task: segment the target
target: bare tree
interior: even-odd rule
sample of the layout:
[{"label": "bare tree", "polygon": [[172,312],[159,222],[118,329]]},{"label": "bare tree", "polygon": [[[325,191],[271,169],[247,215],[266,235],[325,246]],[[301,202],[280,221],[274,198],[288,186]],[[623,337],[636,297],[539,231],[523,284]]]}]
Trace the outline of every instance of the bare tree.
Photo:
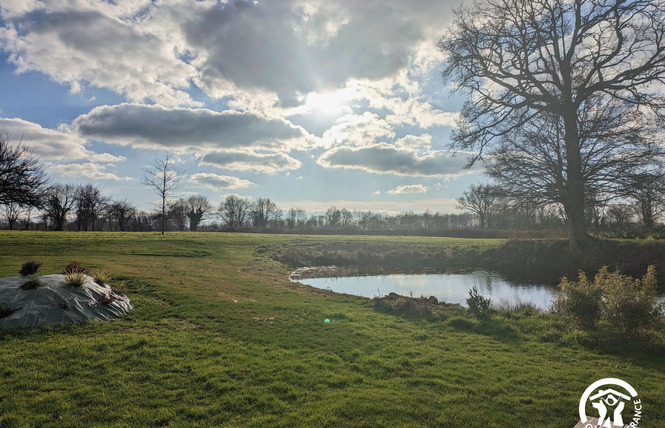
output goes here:
[{"label": "bare tree", "polygon": [[268,227],[271,221],[278,216],[280,210],[279,209],[276,204],[269,199],[265,198],[259,198],[251,207],[250,215],[254,226],[261,229]]},{"label": "bare tree", "polygon": [[59,231],[63,231],[67,220],[67,217],[72,210],[76,201],[76,187],[72,185],[65,185],[57,184],[47,188],[41,202],[46,217],[50,219],[53,223],[54,230]]},{"label": "bare tree", "polygon": [[144,168],[144,175],[141,183],[154,191],[161,199],[161,233],[164,234],[166,229],[166,218],[167,198],[180,186],[180,176],[183,172],[175,166],[172,153],[166,153],[164,156],[155,158],[152,166]]},{"label": "bare tree", "polygon": [[26,206],[28,207],[23,208],[24,218],[24,230],[29,230],[31,225],[31,220],[32,212],[35,207],[31,206]]},{"label": "bare tree", "polygon": [[197,231],[198,227],[202,220],[205,213],[206,213],[212,209],[211,205],[206,197],[201,195],[193,195],[188,198],[186,208],[187,206],[186,213],[190,223],[190,231]]},{"label": "bare tree", "polygon": [[626,129],[634,131],[651,118],[660,118],[660,109],[665,105],[658,86],[665,74],[665,15],[663,1],[637,0],[632,1],[618,0],[601,1],[593,0],[484,0],[456,10],[454,22],[439,42],[439,46],[448,59],[442,74],[447,82],[454,82],[457,90],[469,93],[469,99],[463,108],[459,126],[453,137],[453,147],[477,150],[477,159],[496,143],[511,137],[522,128],[537,121],[555,124],[561,128],[562,153],[565,157],[565,171],[561,171],[562,203],[567,216],[571,251],[579,253],[587,238],[585,215],[588,182],[584,170],[584,153],[591,151],[588,145],[603,142],[588,135],[598,128],[595,123],[587,130],[584,122],[585,116],[602,115],[603,106],[611,106],[613,121],[598,122],[607,128],[605,132],[622,132]]},{"label": "bare tree", "polygon": [[102,215],[107,206],[108,198],[102,197],[100,189],[90,184],[80,186],[76,189],[75,202],[78,230],[87,230],[91,227],[92,231],[96,231],[96,223]]},{"label": "bare tree", "polygon": [[8,222],[9,230],[13,230],[14,226],[17,222],[21,213],[21,207],[18,203],[12,202],[4,205],[4,210],[5,216]]},{"label": "bare tree", "polygon": [[129,229],[130,221],[136,216],[137,210],[132,204],[125,200],[126,201],[115,201],[110,203],[108,209],[109,217],[113,220],[115,220],[117,230],[122,231],[126,231]]},{"label": "bare tree", "polygon": [[288,227],[292,229],[303,226],[307,220],[307,214],[305,210],[301,209],[294,208],[290,208],[288,211],[286,221]]},{"label": "bare tree", "polygon": [[345,208],[344,207],[341,211],[341,222],[342,226],[346,228],[351,226],[354,218],[353,213]]},{"label": "bare tree", "polygon": [[8,134],[4,133],[0,133],[0,205],[4,205],[15,203],[21,206],[38,206],[41,201],[41,194],[44,186],[46,185],[47,179],[42,166],[36,158],[24,147],[20,143],[15,146],[10,145],[10,138]]},{"label": "bare tree", "polygon": [[362,229],[366,231],[373,230],[378,230],[385,229],[386,225],[386,219],[384,215],[371,212],[373,211],[367,211],[365,212],[361,212],[357,214],[358,218],[358,224]]},{"label": "bare tree", "polygon": [[226,228],[233,230],[239,230],[243,228],[246,222],[250,204],[248,200],[235,195],[227,195],[219,207],[219,211]]},{"label": "bare tree", "polygon": [[618,228],[624,227],[630,223],[633,216],[633,212],[630,206],[626,204],[615,204],[607,208],[606,212],[606,216],[611,227]]},{"label": "bare tree", "polygon": [[461,210],[467,211],[477,215],[480,221],[480,226],[483,230],[487,226],[490,215],[496,210],[499,197],[497,187],[490,185],[480,185],[471,185],[470,190],[464,192],[462,196],[457,199],[458,204],[457,208]]},{"label": "bare tree", "polygon": [[178,231],[184,231],[187,223],[187,201],[180,197],[177,201],[173,202],[168,205],[168,217],[174,222],[176,226]]},{"label": "bare tree", "polygon": [[426,209],[422,216],[422,226],[424,229],[428,229],[432,227],[432,219],[433,215],[430,209]]},{"label": "bare tree", "polygon": [[325,220],[327,225],[332,228],[339,227],[342,215],[341,211],[336,206],[332,206],[326,210],[325,216]]},{"label": "bare tree", "polygon": [[[505,194],[517,205],[542,206],[556,204],[566,208],[568,204],[568,161],[563,123],[554,115],[546,114],[532,120],[510,134],[511,138],[503,138],[486,162],[486,170],[501,186]],[[592,212],[595,205],[603,205],[615,198],[623,196],[630,185],[630,176],[641,175],[640,171],[654,167],[661,159],[663,151],[658,145],[641,136],[647,127],[637,129],[627,126],[617,130],[611,124],[622,120],[618,115],[625,114],[624,110],[611,101],[604,105],[587,105],[580,111],[581,129],[580,138],[581,170],[585,188],[585,211]],[[586,108],[594,107],[588,112]]]},{"label": "bare tree", "polygon": [[634,175],[629,180],[629,185],[626,190],[627,196],[635,200],[635,210],[640,220],[645,227],[652,228],[665,208],[665,178],[661,172],[651,172]]}]

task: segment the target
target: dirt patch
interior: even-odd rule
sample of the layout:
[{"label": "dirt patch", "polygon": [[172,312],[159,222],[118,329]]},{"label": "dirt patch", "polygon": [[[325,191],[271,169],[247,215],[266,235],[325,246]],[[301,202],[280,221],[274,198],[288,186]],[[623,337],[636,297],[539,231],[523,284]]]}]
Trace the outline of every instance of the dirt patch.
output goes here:
[{"label": "dirt patch", "polygon": [[396,315],[408,317],[435,317],[440,316],[442,312],[461,311],[465,310],[459,304],[453,304],[440,301],[434,296],[427,297],[409,297],[400,295],[396,293],[390,293],[387,295],[373,298],[373,303],[375,310]]}]

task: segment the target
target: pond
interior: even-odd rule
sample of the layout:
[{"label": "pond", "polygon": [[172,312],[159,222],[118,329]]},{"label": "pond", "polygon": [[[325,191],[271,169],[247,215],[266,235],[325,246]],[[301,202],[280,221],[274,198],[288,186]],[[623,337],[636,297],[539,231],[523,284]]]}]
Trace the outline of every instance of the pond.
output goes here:
[{"label": "pond", "polygon": [[491,298],[496,306],[506,306],[521,303],[530,303],[543,310],[548,310],[556,297],[556,289],[545,285],[509,281],[496,274],[483,271],[471,271],[473,272],[442,274],[401,274],[366,276],[310,278],[297,279],[298,282],[322,289],[327,289],[334,292],[369,297],[382,296],[393,292],[404,296],[421,297],[435,296],[438,300],[448,303],[458,303],[466,307],[466,300],[469,290],[475,285],[481,295]]}]

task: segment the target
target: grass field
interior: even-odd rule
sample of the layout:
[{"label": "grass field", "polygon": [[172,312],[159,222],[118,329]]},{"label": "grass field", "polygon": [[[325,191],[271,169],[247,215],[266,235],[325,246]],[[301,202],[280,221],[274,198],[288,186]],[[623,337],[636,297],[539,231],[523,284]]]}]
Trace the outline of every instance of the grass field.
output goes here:
[{"label": "grass field", "polygon": [[661,348],[630,350],[617,340],[616,347],[590,347],[588,337],[554,315],[504,312],[483,323],[459,312],[437,320],[409,319],[374,311],[371,300],[336,294],[289,282],[287,267],[271,258],[266,248],[303,246],[335,241],[340,247],[365,242],[397,248],[417,245],[438,251],[481,251],[501,245],[501,241],[434,238],[370,237],[326,237],[207,233],[172,233],[166,234],[0,232],[0,276],[16,276],[22,262],[35,259],[44,263],[41,273],[57,273],[73,259],[88,267],[102,269],[114,275],[113,285],[124,291],[136,305],[130,316],[110,322],[31,331],[0,330],[0,427],[283,426],[377,427],[384,426],[433,427],[571,427],[576,423],[579,398],[588,385],[601,378],[618,377],[634,385],[644,402],[644,417],[639,427],[665,426],[665,358]]}]

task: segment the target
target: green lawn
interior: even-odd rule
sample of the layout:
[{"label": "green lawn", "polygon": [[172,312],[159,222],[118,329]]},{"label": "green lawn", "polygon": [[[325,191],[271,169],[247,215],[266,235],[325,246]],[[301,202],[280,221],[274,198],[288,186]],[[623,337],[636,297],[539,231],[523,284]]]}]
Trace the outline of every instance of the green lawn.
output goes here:
[{"label": "green lawn", "polygon": [[272,249],[331,243],[355,246],[362,242],[394,248],[430,248],[433,255],[450,251],[482,251],[499,246],[502,241],[400,237],[326,237],[209,233],[170,233],[166,234],[0,232],[0,276],[16,276],[22,262],[35,259],[44,263],[40,274],[57,273],[70,261],[105,270],[116,278],[114,284],[135,302],[135,310],[125,318],[111,322],[32,331],[0,330],[0,426],[109,427],[171,426],[314,426],[571,427],[578,421],[578,399],[589,384],[604,377],[618,377],[634,385],[645,403],[641,427],[659,427],[665,424],[665,357],[659,349],[630,351],[617,340],[616,352],[602,352],[589,345],[588,337],[552,314],[500,314],[483,323],[456,312],[437,320],[409,319],[374,311],[371,300],[336,294],[289,282],[287,267],[272,259]]}]

